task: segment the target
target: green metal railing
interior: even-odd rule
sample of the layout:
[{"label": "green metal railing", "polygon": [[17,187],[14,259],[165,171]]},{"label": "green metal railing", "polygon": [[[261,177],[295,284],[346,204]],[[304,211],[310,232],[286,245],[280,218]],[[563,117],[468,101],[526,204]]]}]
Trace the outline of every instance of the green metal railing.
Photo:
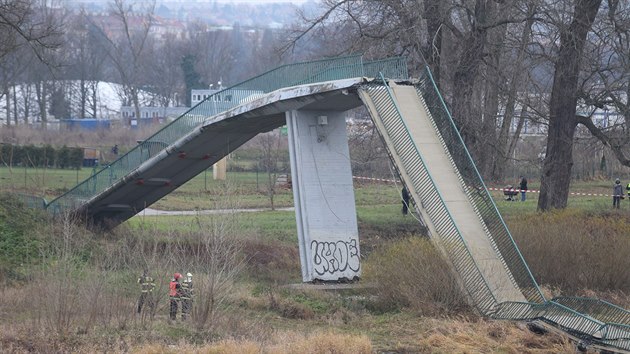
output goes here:
[{"label": "green metal railing", "polygon": [[33,209],[45,209],[47,204],[46,200],[44,198],[37,196],[20,193],[17,193],[16,196],[26,207]]},{"label": "green metal railing", "polygon": [[105,167],[66,193],[50,202],[47,207],[54,213],[64,210],[75,210],[106,190],[149,159],[153,157],[175,142],[201,125],[206,119],[244,103],[251,101],[265,94],[282,88],[325,81],[360,77],[374,74],[376,69],[385,70],[395,79],[408,79],[406,58],[394,58],[372,62],[364,62],[360,54],[351,56],[327,59],[281,66],[268,72],[213,94],[115,161]]},{"label": "green metal railing", "polygon": [[483,314],[496,319],[523,320],[539,320],[554,326],[578,338],[601,345],[630,351],[630,311],[598,299],[580,298],[558,298],[547,301],[542,294],[491,198],[428,70],[414,86],[419,96],[462,183],[466,188],[468,198],[484,226],[488,236],[501,259],[528,302],[497,302],[479,268],[471,256],[471,252],[453,221],[443,200],[423,162],[422,156],[408,130],[396,102],[383,76],[362,87],[370,96],[392,146],[386,146],[389,152],[396,155],[422,201],[421,206],[430,218],[445,249],[450,260],[462,279],[464,287],[478,310]]},{"label": "green metal railing", "polygon": [[408,79],[407,61],[403,58],[399,57],[389,58],[367,62],[363,66],[363,76],[370,78],[378,78],[382,76],[391,79]]},{"label": "green metal railing", "polygon": [[430,72],[427,68],[415,87],[418,94],[422,99],[444,147],[449,153],[451,161],[458,172],[469,199],[483,223],[487,234],[493,245],[501,256],[501,260],[528,301],[536,303],[544,302],[545,300],[500,214],[479,173],[439,92]]}]

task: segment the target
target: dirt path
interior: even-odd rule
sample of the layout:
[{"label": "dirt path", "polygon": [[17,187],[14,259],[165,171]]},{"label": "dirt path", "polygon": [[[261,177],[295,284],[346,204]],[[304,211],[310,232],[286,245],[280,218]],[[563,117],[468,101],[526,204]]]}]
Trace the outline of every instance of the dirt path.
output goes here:
[{"label": "dirt path", "polygon": [[[155,209],[147,208],[141,212],[136,215],[143,216],[164,216],[187,215],[212,215],[219,214],[242,213],[261,212],[268,211],[272,210],[268,208],[260,208],[238,209],[223,209],[201,210],[172,211],[159,210]],[[294,211],[294,207],[285,207],[283,208],[276,208],[275,211]]]}]

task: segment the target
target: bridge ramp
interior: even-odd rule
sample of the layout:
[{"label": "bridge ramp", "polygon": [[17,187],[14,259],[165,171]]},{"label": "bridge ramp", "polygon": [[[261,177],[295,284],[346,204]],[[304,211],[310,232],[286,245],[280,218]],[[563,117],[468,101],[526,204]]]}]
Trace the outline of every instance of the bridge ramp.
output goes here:
[{"label": "bridge ramp", "polygon": [[382,137],[395,169],[411,196],[423,224],[427,226],[431,237],[450,262],[471,302],[483,315],[497,319],[536,321],[560,330],[577,339],[593,345],[625,351],[630,350],[630,312],[602,300],[583,298],[567,298],[545,299],[521,255],[484,184],[428,71],[425,76],[414,82],[391,82],[383,77],[361,87],[358,92]]},{"label": "bridge ramp", "polygon": [[[442,238],[441,230],[455,230],[469,249],[472,260],[481,272],[481,276],[487,284],[488,290],[494,298],[494,304],[506,301],[525,301],[525,298],[513,280],[509,270],[503,264],[500,255],[488,237],[486,229],[474,207],[469,200],[459,175],[433,126],[421,97],[417,94],[414,86],[390,83],[391,92],[400,112],[398,125],[390,122],[379,113],[378,104],[367,91],[361,91],[361,97],[380,132],[396,164],[402,179],[419,209],[423,209],[424,220],[435,239],[439,241],[440,248],[451,258],[447,252],[451,248],[448,239]],[[434,187],[441,197],[446,214],[437,212],[431,195],[423,189]],[[416,182],[421,179],[413,156],[423,163],[423,173],[427,174],[433,182],[433,187]],[[396,129],[402,126],[405,130]]]}]

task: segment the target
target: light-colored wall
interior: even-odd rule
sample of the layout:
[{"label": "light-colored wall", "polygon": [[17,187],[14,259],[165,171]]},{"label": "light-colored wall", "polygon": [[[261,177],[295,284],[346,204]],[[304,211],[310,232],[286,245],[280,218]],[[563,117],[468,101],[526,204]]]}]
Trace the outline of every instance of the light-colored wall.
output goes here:
[{"label": "light-colored wall", "polygon": [[[344,112],[320,111],[291,111],[286,113],[290,148],[292,181],[302,268],[303,281],[324,280],[333,281],[345,278],[350,279],[360,277],[361,272],[359,259],[360,255],[355,203]],[[319,116],[326,116],[326,124],[317,121]]]}]

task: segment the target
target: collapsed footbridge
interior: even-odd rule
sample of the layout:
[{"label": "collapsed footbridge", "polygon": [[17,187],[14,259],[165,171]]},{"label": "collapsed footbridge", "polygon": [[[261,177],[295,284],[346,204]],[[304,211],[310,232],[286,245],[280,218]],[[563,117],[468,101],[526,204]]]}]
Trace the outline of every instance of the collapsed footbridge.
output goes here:
[{"label": "collapsed footbridge", "polygon": [[[404,58],[395,58],[366,62],[358,55],[283,66],[215,94],[198,105],[121,157],[46,206],[53,213],[74,212],[103,227],[113,227],[130,218],[180,186],[258,134],[287,124],[288,131],[297,226],[303,281],[353,279],[361,275],[359,243],[344,112],[364,105],[382,137],[392,162],[433,239],[457,275],[471,302],[482,315],[498,319],[537,321],[562,330],[579,339],[609,348],[630,351],[630,312],[604,301],[585,298],[558,298],[547,301],[536,283],[487,190],[453,122],[428,69],[417,79],[409,80]],[[217,107],[217,97],[230,105]]]}]

